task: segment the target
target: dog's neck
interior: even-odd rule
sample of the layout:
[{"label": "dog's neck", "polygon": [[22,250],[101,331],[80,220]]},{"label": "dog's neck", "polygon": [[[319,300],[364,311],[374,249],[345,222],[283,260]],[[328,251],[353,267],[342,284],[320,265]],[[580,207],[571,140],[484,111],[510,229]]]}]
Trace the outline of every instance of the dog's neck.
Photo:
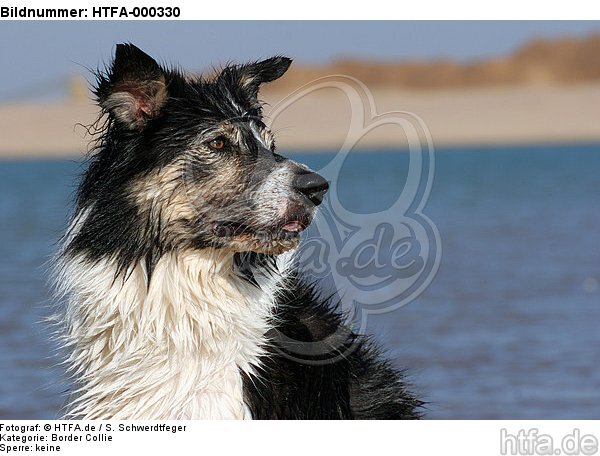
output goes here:
[{"label": "dog's neck", "polygon": [[262,274],[255,278],[258,283],[252,283],[235,271],[233,254],[224,251],[207,250],[166,254],[156,263],[149,281],[144,260],[139,262],[115,278],[116,264],[109,260],[91,261],[84,256],[67,257],[64,261],[58,281],[68,296],[67,321],[67,343],[73,352],[69,360],[77,384],[81,387],[73,404],[71,415],[88,419],[155,419],[244,418],[242,372],[250,373],[259,362],[272,308],[276,274]]}]

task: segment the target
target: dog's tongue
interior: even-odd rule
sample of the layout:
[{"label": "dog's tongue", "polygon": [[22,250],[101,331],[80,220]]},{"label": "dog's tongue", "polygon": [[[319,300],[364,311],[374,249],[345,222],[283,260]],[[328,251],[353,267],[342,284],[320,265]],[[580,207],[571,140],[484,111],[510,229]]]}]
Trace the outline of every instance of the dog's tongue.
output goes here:
[{"label": "dog's tongue", "polygon": [[304,228],[303,224],[298,221],[292,221],[285,224],[282,228],[283,230],[291,232],[299,232],[303,230]]}]

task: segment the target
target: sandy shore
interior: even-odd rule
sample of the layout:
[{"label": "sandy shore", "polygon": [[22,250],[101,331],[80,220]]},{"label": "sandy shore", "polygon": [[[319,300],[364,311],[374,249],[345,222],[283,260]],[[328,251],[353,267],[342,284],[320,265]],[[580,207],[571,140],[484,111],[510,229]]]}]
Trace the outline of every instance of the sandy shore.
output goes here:
[{"label": "sandy shore", "polygon": [[[431,133],[435,145],[472,145],[553,142],[600,141],[600,84],[589,85],[558,87],[520,87],[440,90],[432,91],[400,91],[381,89],[372,91],[378,114],[400,110],[413,113],[422,118]],[[92,104],[56,103],[48,104],[0,105],[0,157],[76,156],[86,150],[89,139],[82,125],[92,125],[98,112]],[[348,132],[352,113],[349,103],[341,91],[333,89],[325,89],[310,95],[291,105],[273,120],[273,128],[277,135],[279,148],[283,151],[290,149],[314,150],[339,147]],[[358,145],[366,147],[404,147],[407,138],[399,127],[389,125],[378,128],[364,137]],[[264,98],[272,107],[287,94],[271,91],[264,94]]]}]

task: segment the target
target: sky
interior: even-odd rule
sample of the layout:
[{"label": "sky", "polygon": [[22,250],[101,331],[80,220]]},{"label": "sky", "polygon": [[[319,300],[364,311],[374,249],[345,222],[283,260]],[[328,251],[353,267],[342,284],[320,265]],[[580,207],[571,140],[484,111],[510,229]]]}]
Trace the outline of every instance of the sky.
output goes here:
[{"label": "sky", "polygon": [[7,22],[0,23],[0,55],[3,61],[0,76],[0,102],[58,96],[66,92],[65,83],[70,75],[78,73],[89,76],[89,69],[97,68],[110,59],[116,42],[132,42],[161,61],[175,63],[188,70],[200,70],[231,61],[254,60],[276,54],[285,54],[300,63],[324,63],[339,57],[354,57],[384,60],[446,58],[469,60],[509,54],[529,39],[542,37],[583,36],[600,31],[600,22],[586,21],[569,22],[495,21],[412,21],[390,22],[268,21],[214,22],[192,21],[167,22],[135,21]]}]

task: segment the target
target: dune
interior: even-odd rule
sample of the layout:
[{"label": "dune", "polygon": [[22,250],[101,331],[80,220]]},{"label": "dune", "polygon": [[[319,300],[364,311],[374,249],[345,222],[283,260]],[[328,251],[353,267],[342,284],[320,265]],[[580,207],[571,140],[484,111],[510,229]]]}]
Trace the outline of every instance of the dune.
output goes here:
[{"label": "dune", "polygon": [[600,81],[600,34],[594,34],[583,38],[535,39],[526,43],[510,55],[470,61],[455,61],[446,59],[394,61],[342,58],[325,65],[294,65],[284,78],[275,82],[274,86],[281,90],[289,90],[293,87],[301,85],[325,74],[342,74],[355,77],[370,87],[388,87],[408,89],[439,89],[510,86],[521,85],[564,85]]}]

